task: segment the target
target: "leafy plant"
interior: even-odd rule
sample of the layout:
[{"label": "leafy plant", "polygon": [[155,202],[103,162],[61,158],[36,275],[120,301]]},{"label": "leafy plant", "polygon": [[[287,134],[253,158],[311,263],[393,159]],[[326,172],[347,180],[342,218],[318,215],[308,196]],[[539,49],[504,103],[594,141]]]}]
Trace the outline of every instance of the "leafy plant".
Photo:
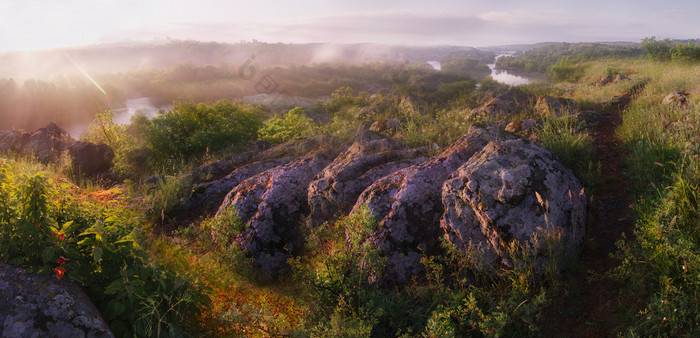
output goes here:
[{"label": "leafy plant", "polygon": [[283,118],[274,117],[264,122],[263,125],[259,131],[260,139],[269,141],[274,144],[277,144],[285,142],[295,137],[310,135],[314,133],[317,128],[313,120],[304,114],[304,109],[300,107],[296,107],[286,113]]},{"label": "leafy plant", "polygon": [[41,174],[16,176],[9,164],[5,163],[0,170],[2,189],[0,196],[0,257],[12,263],[21,265],[39,273],[55,272],[57,278],[68,278],[84,286],[93,301],[97,304],[116,336],[168,336],[181,331],[187,314],[197,312],[199,308],[207,304],[207,298],[187,279],[163,268],[151,261],[139,245],[140,231],[140,218],[132,212],[123,208],[96,204],[75,198],[69,184],[58,186]]},{"label": "leafy plant", "polygon": [[157,164],[168,170],[172,170],[181,161],[190,161],[210,152],[220,151],[229,148],[239,147],[257,138],[257,133],[262,124],[262,111],[258,108],[248,107],[238,103],[230,103],[222,101],[212,105],[188,103],[177,103],[172,110],[162,112],[151,120],[143,119],[137,120],[136,127],[143,131],[147,147],[154,153]]}]

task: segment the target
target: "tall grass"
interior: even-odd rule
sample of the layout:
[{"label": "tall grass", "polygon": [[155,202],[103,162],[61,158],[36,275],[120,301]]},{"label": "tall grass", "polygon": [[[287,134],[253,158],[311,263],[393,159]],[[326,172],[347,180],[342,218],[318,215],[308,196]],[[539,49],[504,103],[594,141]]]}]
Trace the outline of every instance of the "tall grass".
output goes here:
[{"label": "tall grass", "polygon": [[700,242],[700,159],[700,107],[697,94],[691,97],[690,103],[685,108],[662,103],[663,97],[673,91],[692,92],[700,87],[700,66],[640,61],[634,71],[652,79],[625,113],[619,133],[629,153],[627,160],[630,178],[638,202],[635,207],[639,216],[634,231],[634,239],[619,241],[617,256],[622,262],[611,275],[624,283],[627,295],[623,297],[631,309],[626,333],[632,335],[651,336],[695,336],[699,334],[697,324],[700,320]]}]

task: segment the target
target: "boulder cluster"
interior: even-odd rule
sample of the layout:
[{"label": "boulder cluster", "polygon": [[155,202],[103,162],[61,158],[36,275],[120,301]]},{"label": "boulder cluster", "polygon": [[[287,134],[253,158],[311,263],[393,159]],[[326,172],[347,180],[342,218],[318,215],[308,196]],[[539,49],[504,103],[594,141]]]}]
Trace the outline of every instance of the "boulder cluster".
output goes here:
[{"label": "boulder cluster", "polygon": [[0,131],[0,153],[12,153],[22,156],[30,156],[45,164],[57,162],[64,153],[69,153],[72,168],[74,173],[86,176],[97,176],[108,173],[113,165],[114,153],[107,145],[74,140],[64,129],[52,122],[47,127],[39,129],[33,132],[24,132],[13,130]]},{"label": "boulder cluster", "polygon": [[[474,266],[485,271],[509,267],[513,264],[506,246],[516,239],[530,250],[540,266],[547,263],[545,252],[553,247],[560,256],[578,252],[585,230],[586,198],[581,184],[570,169],[565,167],[555,155],[535,142],[506,131],[499,124],[475,124],[468,133],[440,153],[429,158],[429,149],[409,147],[399,141],[370,129],[372,123],[365,123],[353,141],[343,144],[333,138],[316,136],[302,138],[259,152],[222,177],[194,183],[189,196],[189,204],[206,203],[218,207],[217,217],[236,217],[245,224],[242,231],[220,244],[237,246],[247,253],[260,273],[268,277],[277,276],[288,270],[287,259],[300,253],[304,246],[303,227],[317,227],[366,206],[381,226],[364,240],[378,248],[386,261],[386,268],[381,280],[393,284],[406,283],[423,272],[422,257],[442,252],[440,241],[445,240],[462,252],[480,252]],[[296,145],[306,144],[302,152],[288,151]],[[544,247],[554,239],[554,246]]]}]

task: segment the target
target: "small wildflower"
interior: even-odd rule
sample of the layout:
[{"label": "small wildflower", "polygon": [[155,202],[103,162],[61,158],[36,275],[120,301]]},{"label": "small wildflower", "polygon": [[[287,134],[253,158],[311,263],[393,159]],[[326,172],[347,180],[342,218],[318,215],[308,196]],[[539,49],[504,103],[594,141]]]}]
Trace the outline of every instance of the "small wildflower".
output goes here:
[{"label": "small wildflower", "polygon": [[57,279],[60,280],[63,278],[66,272],[65,268],[64,268],[61,266],[56,268],[55,267],[54,271]]}]

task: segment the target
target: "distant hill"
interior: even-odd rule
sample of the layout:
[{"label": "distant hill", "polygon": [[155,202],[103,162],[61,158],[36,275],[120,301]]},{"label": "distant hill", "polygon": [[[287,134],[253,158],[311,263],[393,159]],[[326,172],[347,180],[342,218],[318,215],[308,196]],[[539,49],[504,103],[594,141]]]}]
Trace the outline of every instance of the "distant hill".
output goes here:
[{"label": "distant hill", "polygon": [[92,73],[111,73],[135,69],[152,68],[162,68],[185,63],[197,65],[242,64],[250,60],[263,67],[332,62],[350,63],[385,62],[411,63],[438,60],[444,55],[455,53],[481,58],[493,57],[490,52],[463,46],[412,47],[371,44],[329,44],[323,43],[301,44],[268,43],[258,42],[226,43],[187,41],[168,41],[164,42],[110,44],[27,52],[12,52],[0,54],[0,78],[12,77],[17,79],[36,78],[44,78],[69,73],[75,73],[78,66]]}]

